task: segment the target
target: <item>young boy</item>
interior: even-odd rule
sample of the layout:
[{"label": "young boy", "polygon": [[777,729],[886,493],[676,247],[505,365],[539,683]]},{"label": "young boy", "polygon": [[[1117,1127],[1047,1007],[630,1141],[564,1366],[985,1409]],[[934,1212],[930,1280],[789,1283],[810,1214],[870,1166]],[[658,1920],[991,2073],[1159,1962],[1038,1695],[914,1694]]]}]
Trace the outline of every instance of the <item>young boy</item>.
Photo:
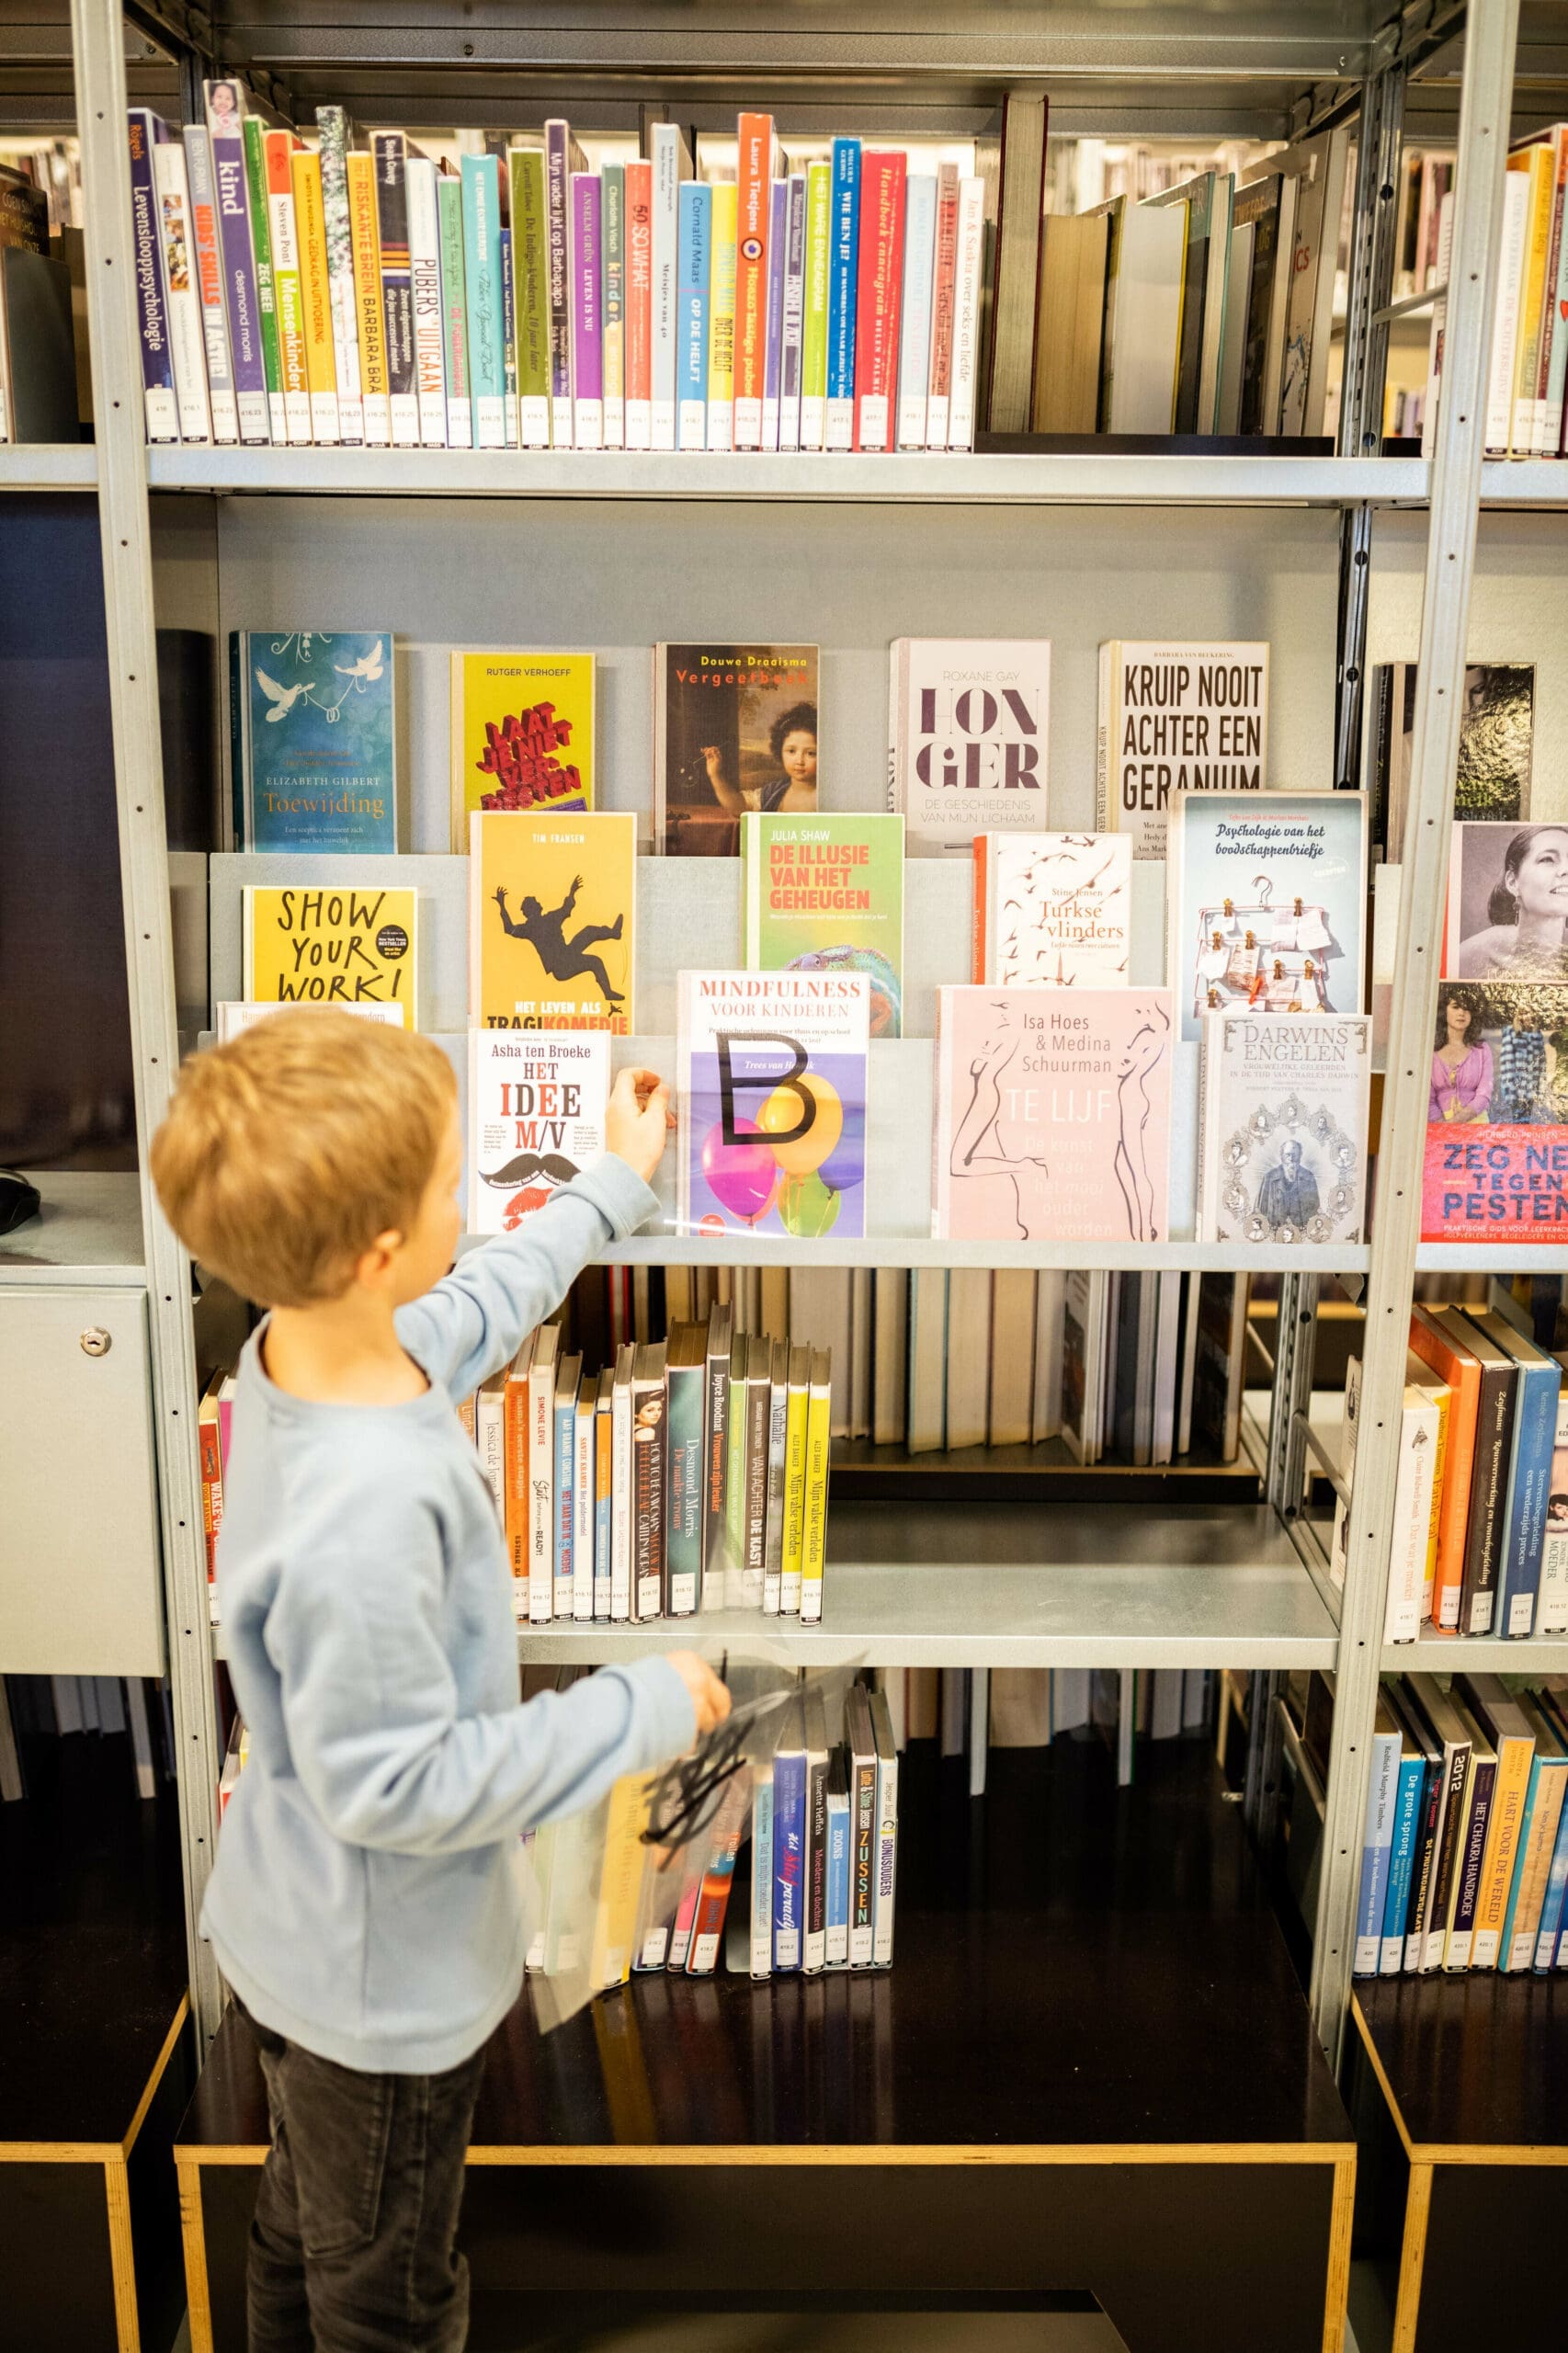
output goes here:
[{"label": "young boy", "polygon": [[510,1568],[489,1487],[453,1406],[506,1362],[596,1253],[647,1219],[668,1122],[666,1088],[651,1071],[622,1071],[606,1114],[607,1153],[520,1228],[453,1263],[462,1152],[451,1066],[430,1040],[325,1009],[280,1013],[186,1065],[151,1159],[165,1212],[196,1259],[269,1311],[241,1358],[219,1560],[219,1595],[233,1686],[249,1731],[249,1759],[228,1810],[201,1923],[260,2046],[274,2133],[250,2237],[250,2353],[455,2353],[466,2339],[468,2283],[453,2245],[483,2044],[519,1993],[526,1944],[513,1864],[521,1830],[588,1805],[619,1777],[677,1755],[728,1711],[725,1689],[692,1653],[637,1661],[520,1706]]}]

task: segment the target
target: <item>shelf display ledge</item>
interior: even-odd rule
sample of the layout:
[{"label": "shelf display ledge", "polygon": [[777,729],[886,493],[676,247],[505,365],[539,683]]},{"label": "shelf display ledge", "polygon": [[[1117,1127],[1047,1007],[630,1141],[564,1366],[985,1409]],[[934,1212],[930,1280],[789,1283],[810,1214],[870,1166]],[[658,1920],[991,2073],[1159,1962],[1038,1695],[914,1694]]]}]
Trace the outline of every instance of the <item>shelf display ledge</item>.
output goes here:
[{"label": "shelf display ledge", "polygon": [[[1008,1270],[1066,1269],[1365,1275],[1370,1261],[1367,1245],[1314,1248],[1272,1245],[1238,1250],[1234,1245],[1175,1239],[1164,1243],[1047,1241],[1033,1243],[942,1240],[896,1233],[812,1241],[782,1236],[730,1235],[711,1240],[690,1234],[640,1233],[598,1254],[604,1265],[927,1267]],[[461,1246],[476,1247],[484,1237],[468,1236]]]},{"label": "shelf display ledge", "polygon": [[91,444],[0,444],[0,492],[80,492],[96,490],[98,479],[97,449]]}]

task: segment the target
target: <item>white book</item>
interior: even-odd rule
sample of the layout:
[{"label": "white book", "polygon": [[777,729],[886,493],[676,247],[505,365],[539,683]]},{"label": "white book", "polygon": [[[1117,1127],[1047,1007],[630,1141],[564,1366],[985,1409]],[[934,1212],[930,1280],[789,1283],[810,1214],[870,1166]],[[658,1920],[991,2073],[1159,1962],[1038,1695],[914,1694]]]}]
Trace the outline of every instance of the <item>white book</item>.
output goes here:
[{"label": "white book", "polygon": [[1267,784],[1269,644],[1266,642],[1104,642],[1100,647],[1096,824],[1100,831],[1130,834],[1135,858],[1153,860],[1165,858],[1167,804],[1173,790],[1262,790]]},{"label": "white book", "polygon": [[977,834],[1037,830],[1047,813],[1051,645],[1049,640],[894,640],[890,657],[889,808],[905,818],[906,855],[918,856],[955,852],[969,856]]},{"label": "white book", "polygon": [[1485,449],[1488,456],[1508,456],[1513,416],[1513,395],[1522,304],[1522,283],[1528,261],[1530,180],[1528,173],[1507,172],[1504,180],[1504,211],[1495,307],[1486,397]]},{"label": "white book", "polygon": [[875,1830],[876,1835],[872,1903],[872,1966],[890,1967],[893,1957],[898,1812],[898,1756],[886,1694],[879,1688],[869,1694],[869,1706],[876,1764]]},{"label": "white book", "polygon": [[1384,1635],[1387,1643],[1415,1642],[1419,1633],[1424,1613],[1424,1597],[1439,1428],[1438,1405],[1425,1390],[1413,1383],[1406,1387],[1402,1417],[1399,1461],[1392,1520]]},{"label": "white book", "polygon": [[593,1604],[595,1545],[597,1382],[585,1379],[576,1402],[574,1434],[573,1569],[572,1614],[574,1621],[591,1622],[594,1614]]},{"label": "white book", "polygon": [[[187,216],[190,222],[193,267],[200,308],[205,364],[210,400],[212,439],[219,446],[239,442],[239,424],[227,324],[222,240],[218,218],[210,136],[203,124],[188,124],[181,134],[187,160]],[[211,269],[203,273],[196,241],[196,210],[202,209],[211,222],[214,245]],[[155,158],[161,149],[162,142],[152,150]]]},{"label": "white book", "polygon": [[691,157],[683,135],[676,124],[656,122],[651,126],[653,199],[652,249],[651,423],[653,449],[673,450],[676,446],[676,394],[677,344],[678,188],[680,181],[692,176]]},{"label": "white book", "polygon": [[366,438],[362,393],[347,167],[349,136],[347,117],[342,108],[331,107],[317,109],[322,168],[323,210],[335,365],[339,436],[345,446],[362,445]]},{"label": "white book", "polygon": [[1037,1277],[1036,1317],[1030,1439],[1039,1442],[1056,1437],[1061,1430],[1062,1327],[1066,1278],[1061,1270],[1041,1268]]},{"label": "white book", "polygon": [[978,177],[965,177],[960,180],[954,311],[954,334],[949,414],[948,448],[969,450],[973,445],[983,284],[984,182]]},{"label": "white book", "polygon": [[415,377],[421,441],[424,447],[446,447],[447,423],[440,259],[440,233],[435,163],[411,153],[406,160],[405,177],[413,310]]},{"label": "white book", "polygon": [[1260,1249],[1290,1242],[1359,1244],[1367,1233],[1371,1017],[1322,1014],[1260,1014],[1232,1010],[1209,1013],[1203,1022],[1197,1200],[1197,1239]]},{"label": "white book", "polygon": [[1040,985],[1108,987],[1127,984],[1129,974],[1132,845],[1128,835],[1029,832],[977,835],[975,841],[975,884],[972,980],[986,986],[1014,988]]},{"label": "white book", "polygon": [[505,1408],[506,1373],[505,1369],[481,1385],[475,1398],[475,1442],[481,1466],[504,1524],[506,1498]]},{"label": "white book", "polygon": [[926,444],[933,305],[937,181],[934,174],[914,174],[906,181],[902,327],[898,378],[897,445],[901,448],[924,448]]},{"label": "white book", "polygon": [[611,1409],[612,1496],[611,1501],[611,1581],[610,1617],[616,1620],[629,1620],[632,1614],[633,1550],[632,1510],[632,1417],[631,1370],[634,1350],[629,1343],[618,1351]]},{"label": "white book", "polygon": [[792,452],[801,447],[801,382],[803,336],[805,222],[807,183],[804,175],[795,174],[789,178],[786,214],[786,255],[780,348],[780,386],[778,449]]},{"label": "white book", "polygon": [[207,444],[211,438],[203,320],[185,152],[182,143],[172,140],[156,142],[152,148],[172,362],[174,370],[180,437],[187,443]]},{"label": "white book", "polygon": [[1109,433],[1170,433],[1174,419],[1187,227],[1186,206],[1123,203],[1112,236],[1112,287],[1108,294],[1106,369],[1110,379],[1105,428]]}]

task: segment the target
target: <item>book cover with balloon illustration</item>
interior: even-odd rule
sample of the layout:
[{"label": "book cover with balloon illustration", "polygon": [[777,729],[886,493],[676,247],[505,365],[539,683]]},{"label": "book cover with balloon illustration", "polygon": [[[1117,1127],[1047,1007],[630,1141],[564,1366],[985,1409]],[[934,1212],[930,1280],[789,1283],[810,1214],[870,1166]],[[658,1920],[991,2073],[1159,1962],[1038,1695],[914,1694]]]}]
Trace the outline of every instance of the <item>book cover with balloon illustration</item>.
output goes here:
[{"label": "book cover with balloon illustration", "polygon": [[932,1233],[938,1240],[1165,1241],[1168,1237],[1169,1124],[1174,1024],[1170,992],[1144,987],[995,989],[942,985],[937,995]]},{"label": "book cover with balloon illustration", "polygon": [[870,982],[869,1032],[874,1039],[901,1035],[903,928],[903,818],[888,814],[793,815],[751,813],[742,818],[744,951],[751,971],[859,972]]},{"label": "book cover with balloon illustration", "polygon": [[596,812],[574,816],[540,811],[478,813],[470,818],[470,1017],[472,1026],[492,1029],[632,1031],[635,815]]},{"label": "book cover with balloon illustration", "polygon": [[449,658],[451,845],[454,854],[467,853],[471,815],[482,811],[591,810],[594,805],[595,656],[590,653],[500,649],[478,652],[453,651]]},{"label": "book cover with balloon illustration", "polygon": [[233,780],[236,847],[244,849],[393,854],[396,848],[394,660],[392,632],[239,631],[230,635]]},{"label": "book cover with balloon illustration", "polygon": [[487,1235],[512,1232],[604,1149],[606,1108],[610,1079],[610,1045],[607,1031],[534,1032],[475,1029],[469,1032],[469,1233]]},{"label": "book cover with balloon illustration", "polygon": [[864,973],[833,971],[812,972],[685,972],[678,980],[678,1070],[677,1231],[712,1236],[751,1233],[813,1239],[831,1233],[852,1238],[865,1234],[866,1088],[871,983]]}]

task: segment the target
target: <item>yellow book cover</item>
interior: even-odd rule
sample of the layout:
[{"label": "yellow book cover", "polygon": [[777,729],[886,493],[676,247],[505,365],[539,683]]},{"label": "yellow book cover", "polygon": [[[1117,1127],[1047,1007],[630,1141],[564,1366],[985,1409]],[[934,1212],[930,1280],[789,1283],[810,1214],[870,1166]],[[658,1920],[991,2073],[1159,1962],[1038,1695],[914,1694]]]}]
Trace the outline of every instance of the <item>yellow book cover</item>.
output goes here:
[{"label": "yellow book cover", "polygon": [[381,889],[345,885],[324,888],[312,886],[245,887],[243,912],[244,991],[251,1002],[377,1003],[400,1006],[405,1029],[416,1027],[417,892],[410,888]]},{"label": "yellow book cover", "polygon": [[381,266],[373,155],[350,151],[347,158],[350,229],[357,321],[367,443],[380,447],[390,444],[390,392],[381,295]]},{"label": "yellow book cover", "polygon": [[304,338],[301,283],[291,161],[297,149],[292,134],[283,130],[268,131],[264,142],[276,320],[289,443],[308,446],[312,436]]},{"label": "yellow book cover", "polygon": [[1534,1751],[1533,1736],[1505,1731],[1499,1722],[1496,1740],[1497,1766],[1476,1898],[1470,1966],[1474,1969],[1497,1967],[1500,1955],[1500,1936],[1516,1864]]},{"label": "yellow book cover", "polygon": [[832,1406],[831,1358],[827,1351],[812,1352],[807,1425],[801,1615],[803,1622],[819,1621],[822,1610]]},{"label": "yellow book cover", "polygon": [[299,149],[292,157],[293,191],[300,264],[303,336],[313,439],[319,444],[335,444],[339,437],[336,374],[319,152]]},{"label": "yellow book cover", "polygon": [[1510,454],[1528,456],[1532,453],[1536,415],[1536,392],[1543,316],[1550,325],[1551,311],[1546,302],[1545,280],[1550,249],[1556,169],[1555,147],[1535,143],[1510,156],[1507,168],[1527,173],[1529,184],[1515,366]]},{"label": "yellow book cover", "polygon": [[786,1420],[783,1542],[779,1614],[800,1614],[804,1553],[809,1407],[810,1350],[797,1345],[790,1348]]},{"label": "yellow book cover", "polygon": [[592,810],[594,762],[595,656],[588,653],[498,649],[476,652],[453,651],[449,658],[451,847],[457,856],[468,850],[470,817],[480,811]]},{"label": "yellow book cover", "polygon": [[712,184],[707,437],[708,449],[730,449],[733,446],[737,242],[737,187],[733,181]]},{"label": "yellow book cover", "polygon": [[645,1774],[622,1776],[609,1793],[600,1881],[589,1970],[590,1984],[597,1992],[627,1982],[631,1972],[634,1932],[643,1873],[651,1855],[642,1837],[649,1821],[653,1777]]},{"label": "yellow book cover", "polygon": [[633,1033],[635,817],[631,813],[588,813],[574,817],[546,812],[476,813],[470,818],[470,1018],[475,1027],[536,1029],[602,1029],[620,1036]]}]

